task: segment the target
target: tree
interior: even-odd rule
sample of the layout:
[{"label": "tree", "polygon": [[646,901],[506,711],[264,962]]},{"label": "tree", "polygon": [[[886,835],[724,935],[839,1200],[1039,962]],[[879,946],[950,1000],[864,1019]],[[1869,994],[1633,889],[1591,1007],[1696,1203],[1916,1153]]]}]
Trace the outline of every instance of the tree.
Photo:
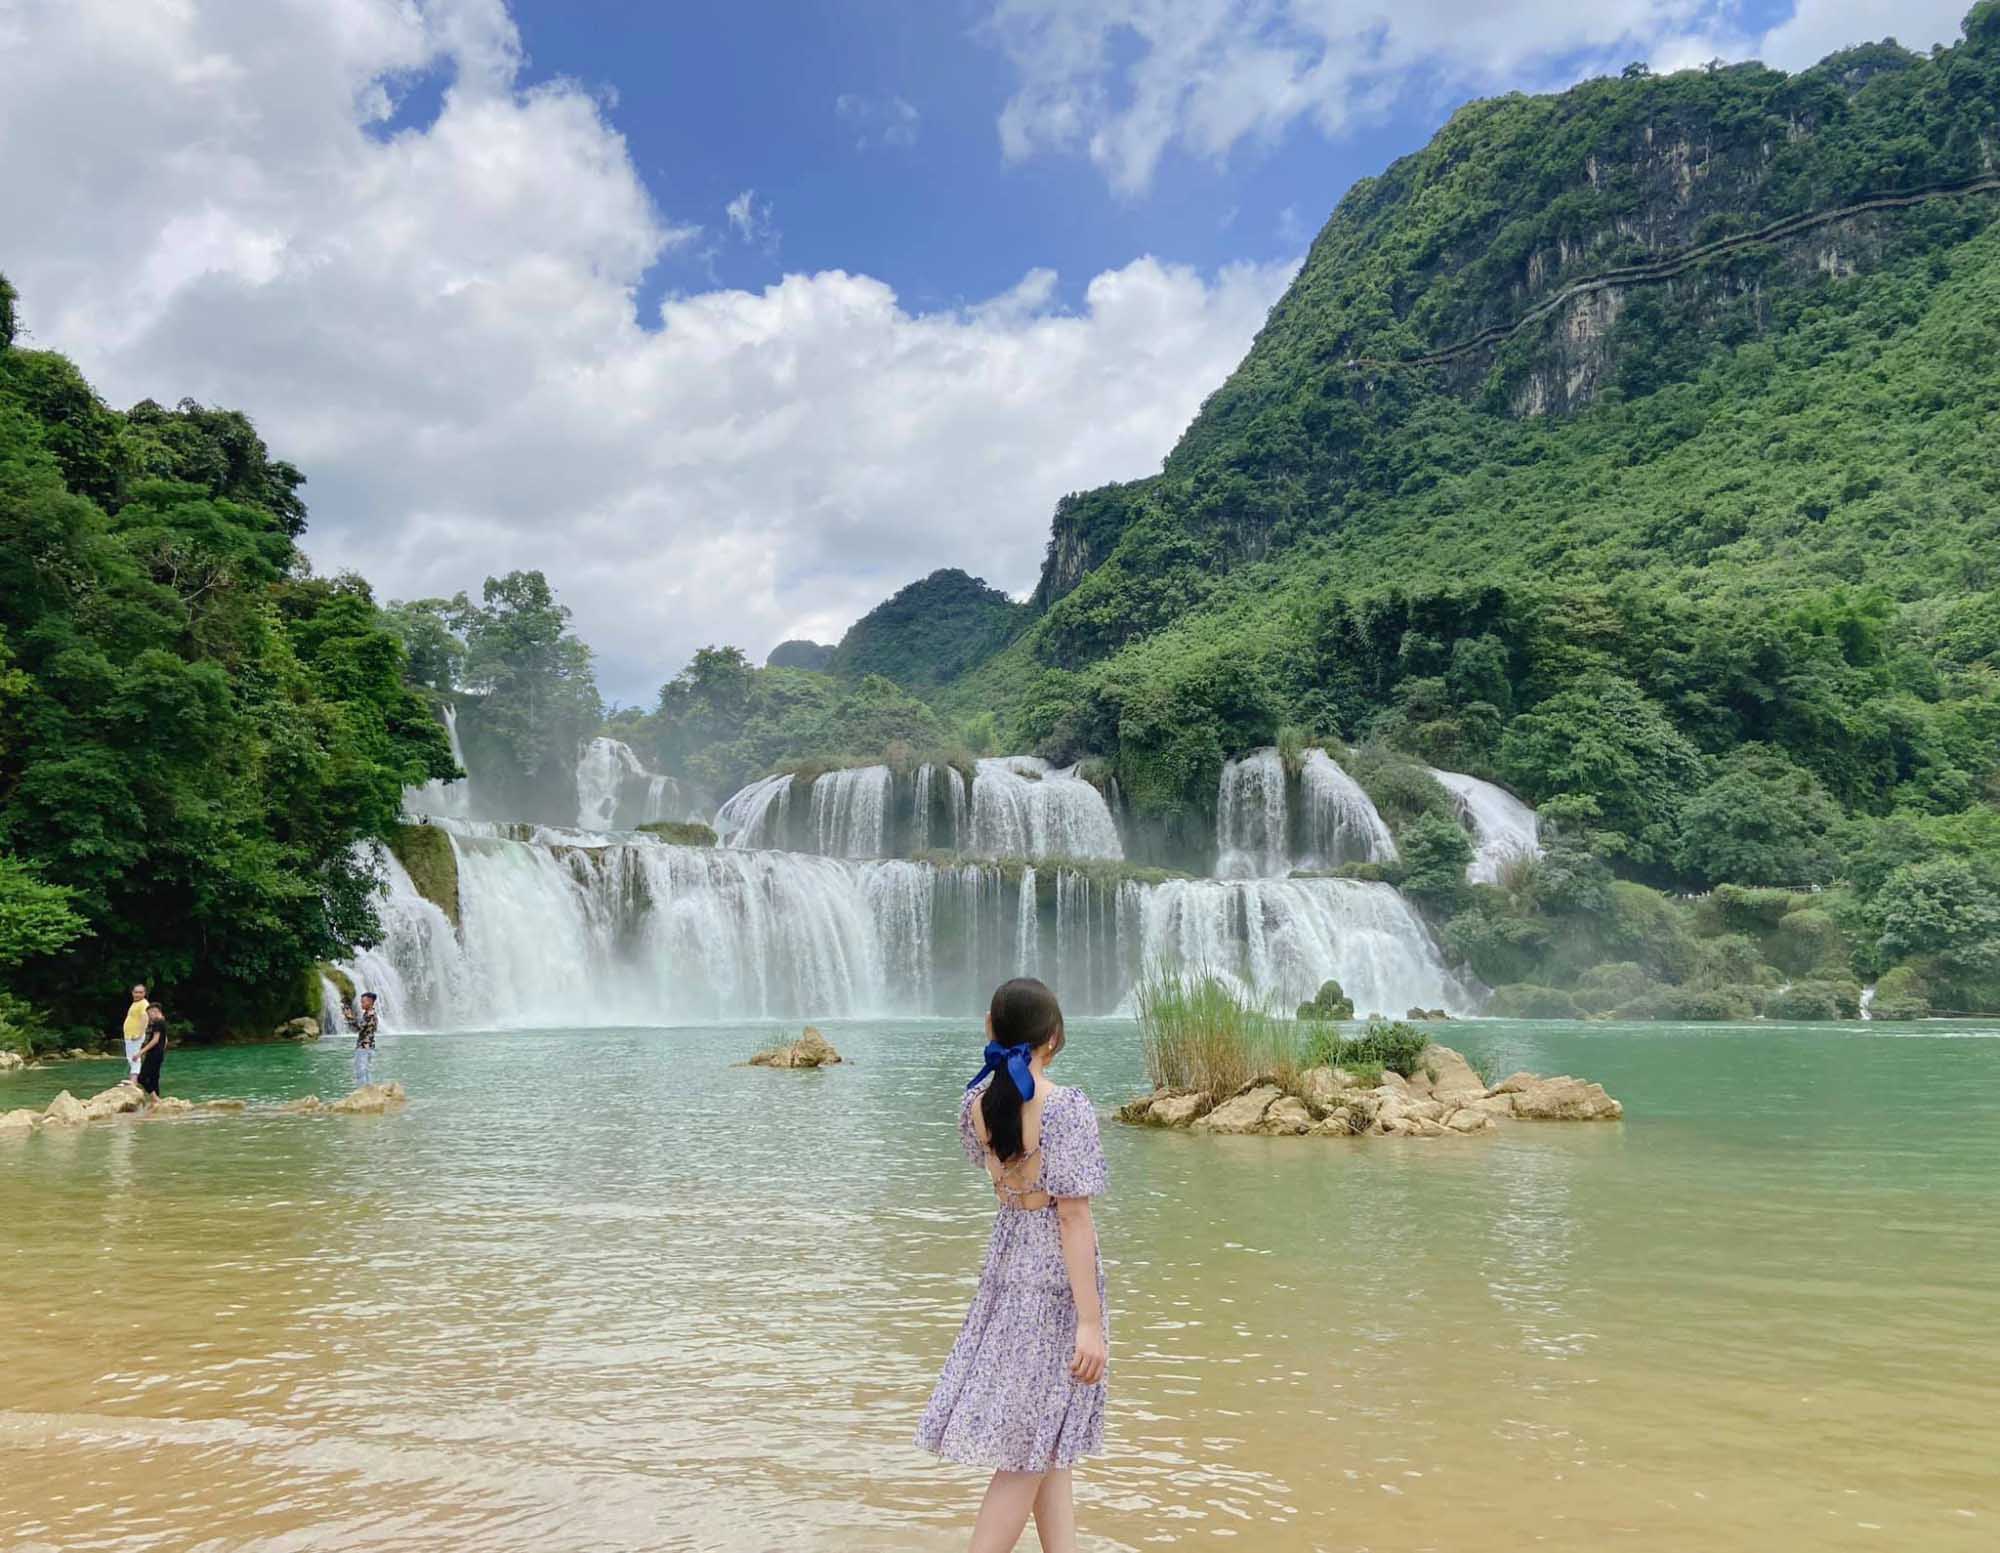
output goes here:
[{"label": "tree", "polygon": [[1622,837],[1629,855],[1642,866],[1669,856],[1676,840],[1682,806],[1698,782],[1702,769],[1697,751],[1644,692],[1630,680],[1601,670],[1590,672],[1511,722],[1501,742],[1500,762],[1509,779],[1530,794],[1544,798],[1567,794],[1588,795],[1598,804],[1607,829]]},{"label": "tree", "polygon": [[1700,883],[1731,882],[1758,885],[1820,884],[1831,877],[1836,860],[1829,836],[1840,820],[1840,809],[1816,777],[1771,747],[1752,743],[1714,762],[1715,776],[1687,801],[1681,815],[1682,832],[1675,859],[1683,874]]}]

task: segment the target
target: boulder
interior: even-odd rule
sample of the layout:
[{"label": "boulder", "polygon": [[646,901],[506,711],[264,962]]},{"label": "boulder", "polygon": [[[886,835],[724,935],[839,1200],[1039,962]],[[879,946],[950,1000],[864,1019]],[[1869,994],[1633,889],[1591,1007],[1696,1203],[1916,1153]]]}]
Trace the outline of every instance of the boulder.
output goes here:
[{"label": "boulder", "polygon": [[319,1020],[301,1015],[278,1026],[274,1031],[275,1038],[296,1040],[304,1042],[318,1041],[322,1036],[322,1026]]},{"label": "boulder", "polygon": [[325,1107],[331,1112],[343,1114],[379,1114],[406,1101],[405,1089],[398,1081],[384,1084],[369,1084],[356,1089]]},{"label": "boulder", "polygon": [[1259,1132],[1269,1135],[1302,1135],[1310,1131],[1313,1124],[1313,1116],[1304,1102],[1295,1096],[1285,1095],[1270,1103],[1258,1128]]},{"label": "boulder", "polygon": [[1347,1107],[1338,1107],[1331,1111],[1310,1129],[1312,1134],[1318,1136],[1347,1136],[1364,1129],[1356,1126],[1356,1113]]},{"label": "boulder", "polygon": [[44,1114],[48,1124],[67,1126],[81,1125],[86,1119],[83,1106],[69,1091],[63,1090],[47,1106]]},{"label": "boulder", "polygon": [[0,1134],[32,1131],[43,1121],[43,1114],[28,1108],[18,1108],[0,1115]]},{"label": "boulder", "polygon": [[1171,1127],[1186,1127],[1199,1119],[1209,1108],[1208,1097],[1198,1091],[1164,1096],[1151,1102],[1146,1119],[1156,1125]]},{"label": "boulder", "polygon": [[1491,1116],[1476,1108],[1468,1106],[1453,1112],[1446,1120],[1445,1125],[1450,1131],[1458,1133],[1473,1133],[1492,1129],[1495,1125]]},{"label": "boulder", "polygon": [[1514,1116],[1515,1095],[1511,1093],[1491,1095],[1465,1102],[1467,1109],[1476,1110],[1493,1118],[1505,1118]]},{"label": "boulder", "polygon": [[327,1110],[325,1105],[317,1095],[309,1095],[288,1103],[278,1108],[281,1113],[304,1115],[319,1114]]},{"label": "boulder", "polygon": [[0,1049],[0,1073],[16,1071],[26,1066],[26,1060],[19,1052],[9,1049]]},{"label": "boulder", "polygon": [[1218,1105],[1193,1123],[1194,1130],[1223,1134],[1248,1134],[1257,1130],[1266,1112],[1282,1092],[1275,1084],[1264,1083],[1252,1086]]},{"label": "boulder", "polygon": [[144,1101],[144,1095],[135,1084],[128,1081],[91,1097],[83,1103],[83,1120],[94,1122],[137,1110]]},{"label": "boulder", "polygon": [[1623,1106],[1606,1093],[1600,1085],[1565,1075],[1559,1075],[1510,1092],[1513,1096],[1513,1115],[1526,1120],[1592,1121],[1620,1119]]},{"label": "boulder", "polygon": [[[1425,1048],[1418,1071],[1423,1083],[1424,1092],[1441,1100],[1482,1096],[1487,1092],[1485,1083],[1463,1055],[1449,1047],[1433,1044]],[[1412,1088],[1418,1087],[1413,1079]]]},{"label": "boulder", "polygon": [[840,1063],[844,1060],[816,1027],[807,1026],[797,1042],[756,1053],[750,1060],[750,1065],[789,1069],[812,1069]]}]

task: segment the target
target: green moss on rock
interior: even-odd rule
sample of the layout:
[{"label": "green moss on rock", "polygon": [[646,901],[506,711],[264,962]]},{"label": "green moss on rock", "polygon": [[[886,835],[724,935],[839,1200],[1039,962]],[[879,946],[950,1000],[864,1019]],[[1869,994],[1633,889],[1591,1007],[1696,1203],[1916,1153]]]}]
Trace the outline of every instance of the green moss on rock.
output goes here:
[{"label": "green moss on rock", "polygon": [[718,837],[712,827],[702,822],[657,821],[640,826],[642,832],[658,836],[668,843],[682,846],[711,848],[717,845]]},{"label": "green moss on rock", "polygon": [[439,907],[455,929],[461,925],[457,862],[449,834],[438,827],[420,824],[407,824],[395,827],[387,838],[389,849],[406,871],[419,894]]}]

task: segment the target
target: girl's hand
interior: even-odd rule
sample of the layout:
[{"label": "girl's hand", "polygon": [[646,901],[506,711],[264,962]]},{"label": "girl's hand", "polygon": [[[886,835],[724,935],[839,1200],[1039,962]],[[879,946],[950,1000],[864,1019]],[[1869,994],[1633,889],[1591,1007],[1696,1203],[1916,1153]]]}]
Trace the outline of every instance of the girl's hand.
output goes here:
[{"label": "girl's hand", "polygon": [[1082,1384],[1093,1385],[1103,1378],[1107,1362],[1107,1347],[1101,1323],[1079,1321],[1070,1372],[1073,1379]]}]

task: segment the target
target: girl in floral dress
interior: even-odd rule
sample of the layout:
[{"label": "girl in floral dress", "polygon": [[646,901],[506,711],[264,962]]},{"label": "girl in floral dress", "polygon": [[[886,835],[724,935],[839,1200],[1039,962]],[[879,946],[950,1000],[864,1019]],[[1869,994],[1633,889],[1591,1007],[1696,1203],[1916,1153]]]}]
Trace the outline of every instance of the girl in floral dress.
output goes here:
[{"label": "girl in floral dress", "polygon": [[976,1294],[918,1429],[917,1445],[951,1461],[994,1469],[971,1536],[971,1553],[1005,1553],[1014,1548],[1032,1512],[1044,1553],[1072,1553],[1076,1546],[1070,1467],[1081,1457],[1102,1453],[1107,1348],[1103,1278],[1090,1201],[1106,1188],[1106,1168],[1093,1107],[1081,1091],[1048,1083],[1046,1072],[1066,1043],[1061,1011],[1051,990],[1039,980],[1020,977],[995,991],[988,1016],[985,1064],[960,1103],[960,1132],[969,1159],[988,1173],[999,1207]]}]

